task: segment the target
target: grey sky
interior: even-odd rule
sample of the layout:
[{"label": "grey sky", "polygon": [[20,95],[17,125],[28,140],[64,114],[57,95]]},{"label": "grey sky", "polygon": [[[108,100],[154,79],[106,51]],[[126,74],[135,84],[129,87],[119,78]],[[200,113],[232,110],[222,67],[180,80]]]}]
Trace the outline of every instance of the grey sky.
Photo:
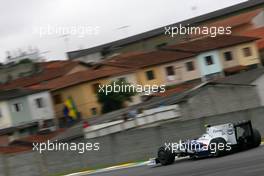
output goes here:
[{"label": "grey sky", "polygon": [[[13,51],[19,48],[26,49],[30,46],[37,47],[42,51],[50,51],[44,55],[49,60],[65,59],[67,57],[64,54],[67,48],[70,50],[82,49],[101,44],[153,29],[159,27],[170,24],[189,18],[245,1],[246,0],[0,0],[0,61],[3,62],[6,56],[6,51]],[[74,26],[76,30],[82,27],[90,28],[98,27],[98,34],[92,34],[81,37],[77,35],[69,35],[67,43],[62,36],[54,33],[49,35],[40,36],[38,30],[47,30],[48,27],[59,30],[63,28],[72,29]],[[126,28],[117,29],[123,26],[130,26]]]}]

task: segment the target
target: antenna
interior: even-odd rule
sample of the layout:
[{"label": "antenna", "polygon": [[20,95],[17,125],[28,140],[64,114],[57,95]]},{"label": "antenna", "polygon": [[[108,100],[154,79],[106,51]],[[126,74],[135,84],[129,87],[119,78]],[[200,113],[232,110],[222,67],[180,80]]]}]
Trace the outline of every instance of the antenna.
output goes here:
[{"label": "antenna", "polygon": [[63,34],[65,35],[61,35],[60,38],[64,38],[63,39],[65,43],[65,46],[66,52],[69,51],[69,39],[70,41],[69,36],[71,35],[67,34]]},{"label": "antenna", "polygon": [[126,25],[116,28],[116,30],[122,30],[125,36],[123,37],[127,37],[128,35],[128,28],[131,26],[129,25]]}]

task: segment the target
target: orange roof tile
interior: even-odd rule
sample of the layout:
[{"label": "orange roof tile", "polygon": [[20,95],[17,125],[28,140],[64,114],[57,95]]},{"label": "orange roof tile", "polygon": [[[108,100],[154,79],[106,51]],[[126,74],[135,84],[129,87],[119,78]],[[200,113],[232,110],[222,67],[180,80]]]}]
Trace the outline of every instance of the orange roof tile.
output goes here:
[{"label": "orange roof tile", "polygon": [[247,66],[237,66],[233,67],[224,69],[225,72],[227,72],[231,73],[241,71],[247,69]]},{"label": "orange roof tile", "polygon": [[261,27],[254,29],[243,32],[243,35],[253,37],[257,37],[261,39],[257,40],[257,45],[259,49],[264,49],[264,26],[262,27]]},{"label": "orange roof tile", "polygon": [[104,64],[105,64],[128,67],[137,68],[141,68],[149,66],[157,65],[184,59],[193,57],[196,54],[185,52],[169,51],[165,51],[159,50],[158,51],[154,51],[142,53],[139,53],[131,55],[119,55],[110,59],[105,61]]},{"label": "orange roof tile", "polygon": [[3,147],[0,147],[0,153],[9,154],[14,153],[18,153],[30,151],[32,150],[32,147],[30,146],[7,146]]},{"label": "orange roof tile", "polygon": [[242,25],[242,24],[251,23],[252,19],[258,15],[262,10],[261,9],[257,9],[257,10],[252,11],[239,14],[239,15],[232,16],[225,19],[221,20],[211,23],[210,23],[206,26],[214,26],[218,27],[221,26],[226,27],[231,26],[233,28]]},{"label": "orange roof tile", "polygon": [[52,80],[48,81],[48,82],[37,85],[32,86],[29,88],[36,89],[47,89],[56,90],[68,87],[86,82],[107,77],[130,73],[134,71],[134,69],[131,69],[119,67],[103,67],[101,68],[92,70],[88,70],[79,72],[65,76]]},{"label": "orange roof tile", "polygon": [[38,134],[32,135],[25,137],[21,138],[15,141],[23,142],[32,143],[38,143],[45,142],[55,137],[61,133],[65,131],[65,129],[59,129],[59,130],[45,134]]},{"label": "orange roof tile", "polygon": [[15,143],[8,146],[0,147],[0,153],[10,154],[13,153],[18,153],[30,151],[32,150],[32,144],[34,143],[38,143],[45,142],[55,137],[59,134],[66,130],[64,129],[60,129],[56,131],[46,134],[39,134],[33,135],[26,137],[21,138],[16,140],[12,143]]},{"label": "orange roof tile", "polygon": [[180,84],[173,88],[167,90],[163,93],[156,93],[151,95],[151,96],[164,97],[169,96],[176,93],[181,93],[195,87],[196,86],[200,84],[200,82],[194,82],[192,83],[186,83]]},{"label": "orange roof tile", "polygon": [[211,50],[218,49],[231,46],[240,44],[253,41],[259,39],[255,37],[242,36],[228,35],[220,35],[214,38],[212,37],[205,37],[187,42],[181,43],[178,44],[165,47],[167,49],[178,51],[195,52],[193,53],[203,52]]},{"label": "orange roof tile", "polygon": [[51,61],[38,63],[43,67],[41,68],[48,69],[57,68],[61,68],[66,66],[70,64],[78,65],[80,63],[77,61],[61,60],[54,60],[56,61]]},{"label": "orange roof tile", "polygon": [[[43,63],[39,64],[43,67],[43,71],[42,71],[39,73],[26,77],[19,78],[5,84],[0,84],[0,90],[9,89],[13,89],[17,88],[28,87],[36,85],[49,80],[55,79],[62,76],[66,74],[76,66],[78,65],[78,62],[72,62],[74,61],[67,62],[63,62],[59,61],[61,62],[51,62]],[[62,63],[61,65],[59,64]]]}]

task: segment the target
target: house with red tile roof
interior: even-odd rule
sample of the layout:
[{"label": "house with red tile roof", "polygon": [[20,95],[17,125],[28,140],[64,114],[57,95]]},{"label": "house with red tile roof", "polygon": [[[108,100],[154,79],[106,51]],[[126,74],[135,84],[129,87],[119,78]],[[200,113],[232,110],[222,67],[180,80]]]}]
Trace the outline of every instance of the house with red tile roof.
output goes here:
[{"label": "house with red tile roof", "polygon": [[260,53],[260,56],[262,60],[262,63],[264,63],[264,26],[257,28],[243,32],[242,34],[246,36],[255,37],[260,38],[255,42],[257,42],[257,46]]},{"label": "house with red tile roof", "polygon": [[225,74],[230,74],[234,72],[238,72],[244,69],[256,68],[260,66],[260,62],[259,55],[255,42],[258,38],[254,37],[242,36],[226,35],[221,36],[213,37],[204,37],[187,42],[181,43],[175,45],[169,46],[162,48],[165,50],[174,51],[178,51],[195,53],[201,71],[201,75],[204,80],[212,79],[223,76]]},{"label": "house with red tile roof", "polygon": [[25,77],[19,78],[4,84],[0,84],[0,90],[5,90],[19,88],[28,87],[52,80],[60,77],[66,75],[85,70],[89,69],[87,66],[77,61],[49,61],[51,62],[47,62],[39,63],[39,64],[41,68],[41,71],[35,74]]},{"label": "house with red tile roof", "polygon": [[[0,136],[0,154],[12,154],[25,152],[32,151],[33,149],[33,143],[44,143],[48,141],[54,141],[54,138],[65,131],[65,129],[58,129],[57,131],[46,133],[40,134],[34,134],[29,136],[23,137],[18,138],[12,141],[9,141],[9,136]],[[6,141],[5,138],[7,139]],[[4,139],[5,141],[4,143]],[[1,142],[2,140],[2,144]]]},{"label": "house with red tile roof", "polygon": [[69,59],[74,60],[80,60],[86,62],[97,61],[115,53],[124,53],[136,51],[149,51],[157,49],[159,46],[168,44],[175,44],[179,42],[188,40],[192,36],[186,35],[178,35],[174,38],[164,35],[165,27],[179,27],[179,25],[186,26],[208,26],[212,25],[219,26],[231,26],[233,30],[232,29],[232,34],[238,35],[241,31],[251,29],[258,26],[262,23],[263,25],[263,3],[260,1],[246,1],[239,4],[222,9],[199,16],[181,21],[178,21],[172,24],[168,24],[164,26],[132,36],[122,39],[108,43],[97,46],[79,50],[71,51],[67,53]]},{"label": "house with red tile roof", "polygon": [[48,90],[16,89],[11,90],[0,91],[0,144],[7,135],[9,142],[13,140],[22,136],[27,136],[27,135],[36,133],[43,130],[55,130],[55,117],[54,112],[53,105],[50,94]]},{"label": "house with red tile roof", "polygon": [[[213,20],[209,21],[208,22],[198,26],[201,27],[208,27],[208,28],[212,27],[221,28],[225,28],[225,30],[228,26],[231,30],[231,34],[234,35],[243,35],[246,31],[253,30],[256,28],[257,28],[264,25],[264,12],[262,8],[258,9],[242,13],[238,15],[228,16],[230,17],[225,18],[221,18],[217,20]],[[196,35],[194,34],[190,36],[190,38],[194,38],[201,37],[201,33],[200,35]]]},{"label": "house with red tile roof", "polygon": [[[97,115],[101,113],[101,104],[98,103],[97,99],[98,85],[105,85],[111,83],[112,81],[123,80],[132,84],[136,84],[135,69],[131,68],[117,66],[105,65],[100,65],[92,69],[75,73],[68,75],[63,76],[53,80],[49,81],[36,85],[29,87],[32,89],[49,89],[52,95],[55,112],[56,117],[62,122],[65,120],[63,112],[64,104],[65,100],[70,97],[72,98],[79,112],[83,118],[86,118]],[[135,96],[132,100],[131,104],[138,103],[139,99]]]},{"label": "house with red tile roof", "polygon": [[163,85],[161,84],[167,85],[178,84],[187,81],[189,81],[201,78],[200,70],[195,59],[196,54],[194,53],[182,51],[170,51],[160,50],[158,51],[154,51],[142,53],[135,53],[128,55],[121,54],[105,61],[103,64],[109,64],[123,66],[129,66],[137,69],[137,72],[136,72],[138,83],[142,85]]},{"label": "house with red tile roof", "polygon": [[258,52],[256,48],[255,41],[259,38],[245,36],[223,35],[224,36],[210,37],[204,37],[186,42],[179,43],[179,44],[162,47],[158,51],[144,52],[135,52],[127,54],[121,54],[105,60],[102,64],[126,66],[137,68],[137,75],[138,83],[143,85],[150,84],[150,85],[157,84],[163,84],[167,85],[180,84],[188,81],[192,81],[198,79],[208,79],[225,75],[223,74],[231,74],[253,67],[257,67],[260,65]]},{"label": "house with red tile roof", "polygon": [[[17,87],[28,87],[36,90],[43,89],[47,89],[51,91],[56,117],[60,118],[64,116],[63,114],[64,102],[68,97],[72,97],[79,111],[83,117],[89,117],[100,114],[101,106],[97,100],[98,85],[107,84],[115,80],[125,80],[133,84],[148,85],[168,85],[181,84],[188,81],[200,80],[202,78],[209,77],[216,74],[222,74],[226,69],[238,66],[259,65],[258,55],[255,51],[254,41],[258,38],[239,36],[220,36],[215,38],[203,38],[162,48],[162,50],[146,52],[136,52],[117,55],[107,59],[103,62],[94,66],[89,69],[76,69],[79,63],[71,61],[58,61],[40,64],[47,71],[38,75],[13,82],[7,85],[2,85],[5,89]],[[229,48],[232,48],[231,58],[224,58],[231,63],[234,61],[234,63],[227,66],[223,65],[221,58],[231,56],[227,54]],[[244,49],[247,54],[253,56],[243,56]],[[137,103],[140,101],[138,97],[133,103]],[[232,55],[239,53],[238,55]]]},{"label": "house with red tile roof", "polygon": [[[139,52],[115,56],[100,64],[95,65],[93,68],[85,71],[81,71],[67,75],[62,76],[45,82],[28,86],[32,89],[46,89],[50,90],[52,94],[56,117],[60,118],[64,116],[63,113],[64,102],[68,97],[72,97],[79,111],[82,115],[82,117],[88,117],[100,114],[101,106],[97,101],[96,93],[97,90],[96,85],[101,84],[107,84],[112,81],[123,80],[132,84],[138,84],[142,85],[153,84],[162,84],[164,79],[159,69],[159,65],[165,64],[190,58],[195,54],[184,52],[156,51],[147,53]],[[155,81],[144,81],[148,76],[144,69],[149,70],[151,67],[155,69]],[[140,102],[140,96],[134,96],[132,102],[127,105],[135,104]],[[55,63],[48,67],[56,67]]]}]

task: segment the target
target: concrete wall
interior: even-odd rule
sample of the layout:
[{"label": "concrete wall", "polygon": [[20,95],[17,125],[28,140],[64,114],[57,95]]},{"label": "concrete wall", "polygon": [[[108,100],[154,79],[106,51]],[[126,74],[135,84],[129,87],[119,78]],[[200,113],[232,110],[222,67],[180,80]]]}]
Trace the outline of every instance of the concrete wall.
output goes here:
[{"label": "concrete wall", "polygon": [[264,106],[264,75],[261,76],[251,84],[256,85],[258,86],[256,86],[257,90],[260,100],[261,105]]},{"label": "concrete wall", "polygon": [[170,121],[166,123],[161,123],[151,127],[125,131],[89,140],[81,139],[71,142],[100,142],[100,151],[88,152],[81,154],[74,152],[46,152],[42,155],[32,152],[20,154],[0,156],[0,176],[26,176],[41,175],[46,176],[50,174],[76,171],[76,170],[84,168],[102,167],[131,161],[147,160],[151,157],[155,157],[158,147],[162,145],[166,142],[177,142],[181,139],[188,139],[197,137],[204,133],[204,124],[218,124],[230,122],[236,122],[242,120],[252,120],[253,126],[257,128],[264,137],[264,121],[263,117],[264,111],[264,107],[256,108],[222,114],[195,119]]},{"label": "concrete wall", "polygon": [[199,92],[189,98],[186,102],[180,103],[181,113],[184,119],[200,118],[202,117],[225,113],[247,109],[258,107],[260,106],[260,100],[256,91],[256,87],[254,86],[222,85],[214,85],[212,86],[208,85],[198,90]]},{"label": "concrete wall", "polygon": [[146,110],[136,116],[136,118],[130,119],[127,121],[120,120],[106,123],[102,124],[94,125],[88,127],[83,130],[85,138],[87,139],[92,138],[94,138],[107,135],[114,133],[120,132],[124,130],[134,129],[135,128],[142,127],[163,121],[171,119],[176,119],[181,117],[181,115],[179,111],[179,106],[177,105],[171,105],[169,106],[163,106],[156,108]]},{"label": "concrete wall", "polygon": [[7,156],[9,157],[2,155],[0,155],[0,176],[10,176],[14,175],[33,176],[37,176],[41,175],[42,176],[46,176],[46,174],[43,167],[44,165],[43,161],[42,156],[37,153],[33,152],[28,152],[17,155],[18,154],[11,154]]}]

